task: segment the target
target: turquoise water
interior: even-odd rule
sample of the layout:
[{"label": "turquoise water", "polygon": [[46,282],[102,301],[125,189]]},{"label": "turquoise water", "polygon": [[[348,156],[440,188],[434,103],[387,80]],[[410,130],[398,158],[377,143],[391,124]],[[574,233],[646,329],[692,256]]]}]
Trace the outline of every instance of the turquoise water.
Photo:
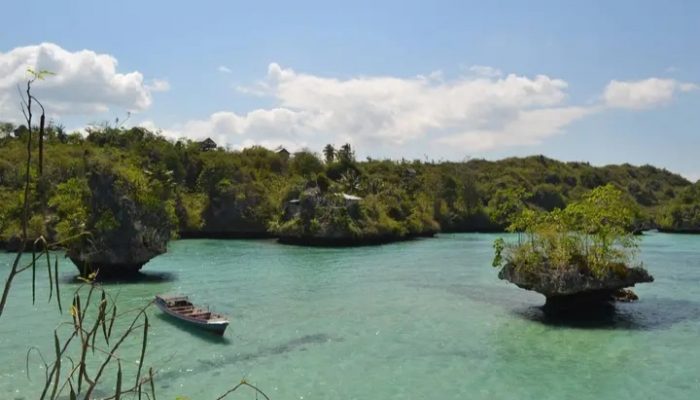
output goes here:
[{"label": "turquoise water", "polygon": [[[284,246],[268,240],[250,241],[191,240],[172,242],[170,252],[150,262],[145,269],[150,281],[108,286],[123,308],[138,306],[157,293],[187,292],[196,302],[232,316],[232,324],[222,340],[181,329],[152,309],[147,362],[160,370],[156,388],[160,398],[174,399],[177,394],[194,399],[213,399],[244,377],[278,399],[700,399],[700,236],[645,234],[640,257],[657,281],[637,288],[640,302],[620,305],[611,319],[587,326],[560,324],[545,320],[538,309],[544,298],[498,280],[490,264],[494,235],[458,234],[383,246],[348,249],[325,249]],[[17,280],[5,314],[0,319],[0,399],[34,399],[42,372],[37,361],[30,362],[30,382],[24,364],[27,347],[34,345],[51,354],[52,329],[63,319],[42,293],[36,306],[31,305],[29,274]],[[68,259],[62,262],[63,295],[76,286],[68,282],[75,272]],[[139,339],[128,342],[120,356],[134,360],[138,359]],[[3,280],[12,256],[0,253]],[[254,398],[250,391],[231,398]]]}]

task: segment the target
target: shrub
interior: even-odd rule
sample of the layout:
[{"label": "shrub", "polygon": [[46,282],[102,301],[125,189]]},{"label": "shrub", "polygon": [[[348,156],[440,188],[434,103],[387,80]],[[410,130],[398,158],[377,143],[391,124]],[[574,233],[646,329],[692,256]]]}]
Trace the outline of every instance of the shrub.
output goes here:
[{"label": "shrub", "polygon": [[611,184],[597,188],[588,193],[581,201],[573,202],[563,210],[556,209],[549,212],[523,211],[514,219],[508,229],[519,234],[517,243],[508,245],[500,239],[494,245],[495,249],[494,266],[498,267],[504,263],[512,263],[517,268],[530,271],[563,269],[573,266],[584,272],[600,277],[617,272],[620,266],[630,262],[636,251],[638,244],[637,238],[629,231],[636,215],[634,204],[624,193]]}]

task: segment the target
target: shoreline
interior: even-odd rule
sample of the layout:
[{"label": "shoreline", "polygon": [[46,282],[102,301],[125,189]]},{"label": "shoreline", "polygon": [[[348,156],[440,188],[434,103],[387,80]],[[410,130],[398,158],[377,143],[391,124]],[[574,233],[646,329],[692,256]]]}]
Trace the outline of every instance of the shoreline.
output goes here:
[{"label": "shoreline", "polygon": [[[177,237],[170,240],[208,239],[223,240],[252,240],[269,239],[283,245],[317,247],[357,247],[374,246],[399,242],[404,242],[424,238],[432,238],[440,234],[458,234],[462,233],[487,234],[508,234],[506,230],[476,229],[474,230],[443,230],[424,234],[408,235],[400,238],[389,236],[384,236],[358,239],[348,238],[312,238],[283,237],[266,232],[180,232]],[[635,233],[635,235],[643,235],[648,232],[656,232],[667,234],[692,235],[700,235],[700,229],[674,230],[656,228]],[[0,241],[0,251],[8,253],[16,253],[16,249],[7,241]],[[31,254],[31,247],[24,251]],[[33,239],[27,242],[32,243]]]},{"label": "shoreline", "polygon": [[363,238],[335,238],[313,237],[277,237],[277,242],[284,245],[288,245],[314,247],[357,247],[374,246],[386,244],[410,241],[422,238],[433,238],[438,232],[430,232],[421,234],[409,235],[398,237],[387,235],[378,236]]}]

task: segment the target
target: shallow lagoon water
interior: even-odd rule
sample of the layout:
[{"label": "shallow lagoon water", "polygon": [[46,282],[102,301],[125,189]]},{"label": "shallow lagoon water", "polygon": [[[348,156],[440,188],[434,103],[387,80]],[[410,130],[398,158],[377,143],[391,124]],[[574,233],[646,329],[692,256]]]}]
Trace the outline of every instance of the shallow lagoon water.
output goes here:
[{"label": "shallow lagoon water", "polygon": [[[156,386],[159,398],[172,399],[181,394],[194,399],[214,399],[245,377],[276,399],[666,399],[700,399],[700,237],[652,233],[643,236],[640,258],[657,280],[634,289],[642,300],[631,304],[618,304],[616,313],[593,322],[565,323],[546,319],[539,309],[545,298],[498,280],[491,264],[493,234],[444,234],[434,238],[373,247],[328,249],[285,246],[270,240],[184,240],[171,243],[170,252],[151,261],[144,269],[145,281],[108,285],[123,309],[147,302],[156,293],[189,293],[195,302],[232,316],[232,323],[223,339],[183,329],[152,309],[147,363],[160,370]],[[27,348],[32,345],[51,353],[53,327],[69,317],[58,315],[55,304],[46,304],[46,294],[39,294],[36,306],[31,305],[30,274],[18,277],[5,314],[0,319],[0,399],[35,399],[43,373],[37,360],[30,362],[30,382],[24,364]],[[64,300],[67,304],[75,270],[67,259],[61,262]],[[140,346],[138,338],[127,343],[120,356],[137,360]],[[0,254],[0,269],[4,280],[12,255]],[[251,391],[231,398],[254,398]],[[45,279],[40,279],[39,290],[46,289]]]}]

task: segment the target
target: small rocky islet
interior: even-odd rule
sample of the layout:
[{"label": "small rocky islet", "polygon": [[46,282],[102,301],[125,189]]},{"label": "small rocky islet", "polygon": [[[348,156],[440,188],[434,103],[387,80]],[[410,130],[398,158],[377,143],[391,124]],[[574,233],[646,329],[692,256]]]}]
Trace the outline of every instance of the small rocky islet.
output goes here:
[{"label": "small rocky islet", "polygon": [[270,226],[280,243],[317,246],[350,246],[380,244],[410,239],[417,237],[431,237],[439,230],[438,225],[425,210],[415,209],[403,219],[410,221],[407,225],[386,222],[392,220],[375,196],[363,198],[345,193],[324,192],[318,187],[312,187],[303,191],[298,198],[287,201],[279,221]]},{"label": "small rocky islet", "polygon": [[520,235],[517,243],[507,243],[501,238],[494,243],[496,253],[493,265],[499,268],[498,277],[521,288],[543,294],[546,299],[544,311],[558,313],[608,307],[614,301],[636,301],[638,296],[628,288],[640,283],[654,282],[654,278],[641,266],[631,266],[639,239],[632,228],[636,212],[634,205],[624,193],[611,184],[594,189],[581,200],[570,204],[566,208],[545,212],[524,211],[509,228]]},{"label": "small rocky islet", "polygon": [[555,312],[601,306],[605,306],[615,301],[633,301],[638,300],[635,293],[627,289],[639,283],[649,283],[655,280],[644,268],[638,267],[631,268],[623,265],[618,266],[617,271],[610,271],[604,276],[598,276],[573,265],[565,268],[553,269],[545,267],[535,272],[519,270],[516,265],[508,263],[499,272],[498,277],[511,283],[523,289],[534,291],[545,296],[546,302],[544,306],[544,310]]}]

